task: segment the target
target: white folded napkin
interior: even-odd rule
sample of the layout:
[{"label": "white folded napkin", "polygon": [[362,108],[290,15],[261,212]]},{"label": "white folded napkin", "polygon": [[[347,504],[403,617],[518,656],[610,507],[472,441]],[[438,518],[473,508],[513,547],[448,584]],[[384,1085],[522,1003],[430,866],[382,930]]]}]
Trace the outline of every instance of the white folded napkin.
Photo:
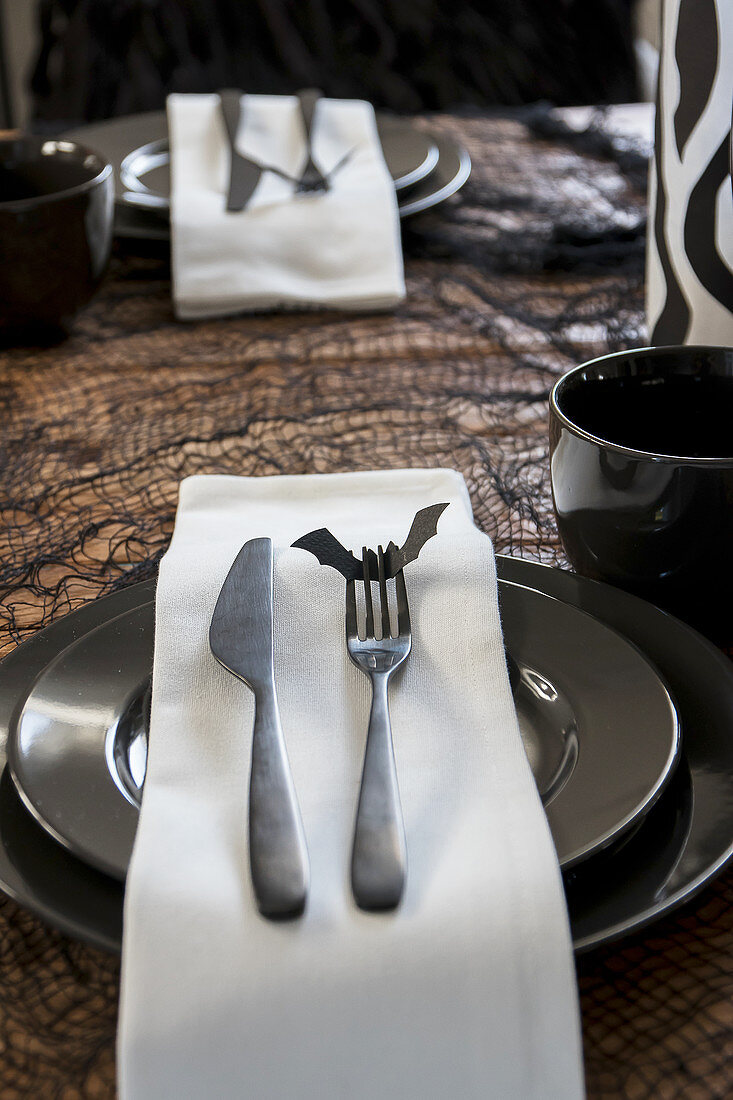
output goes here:
[{"label": "white folded napkin", "polygon": [[[227,213],[230,155],[218,95],[173,94],[167,100],[171,166],[170,199],[173,297],[176,314],[181,319],[203,318],[259,309],[330,307],[349,309],[391,308],[405,296],[399,221],[395,188],[384,161],[372,107],[367,102],[322,99],[317,103],[313,127],[313,156],[321,170],[327,175],[347,153],[350,157],[335,173],[328,193],[295,195],[293,184],[272,173],[264,172],[248,206],[240,213]],[[240,152],[298,178],[306,157],[306,138],[297,98],[293,96],[245,95],[237,145]]]},{"label": "white folded napkin", "polygon": [[[554,847],[518,731],[504,659],[492,543],[474,527],[463,478],[443,469],[300,477],[196,477],[183,481],[173,542],[161,565],[157,597],[154,682],[148,768],[140,822],[126,890],[118,1077],[122,1100],[281,1098],[380,1100],[579,1098],[583,1092],[576,985],[565,903]],[[369,680],[348,660],[344,635],[344,581],[291,542],[312,529],[326,525],[346,547],[403,542],[416,509],[450,500],[435,536],[405,571],[413,631],[413,652],[390,692],[394,742],[408,848],[408,875],[403,903],[395,913],[363,913],[354,906],[349,887],[350,852],[370,700]],[[271,535],[275,549],[275,662],[281,715],[310,854],[311,890],[303,919],[271,923],[257,913],[249,875],[246,806],[253,703],[249,690],[221,668],[208,650],[208,628],[218,593],[235,555],[246,539]]]}]

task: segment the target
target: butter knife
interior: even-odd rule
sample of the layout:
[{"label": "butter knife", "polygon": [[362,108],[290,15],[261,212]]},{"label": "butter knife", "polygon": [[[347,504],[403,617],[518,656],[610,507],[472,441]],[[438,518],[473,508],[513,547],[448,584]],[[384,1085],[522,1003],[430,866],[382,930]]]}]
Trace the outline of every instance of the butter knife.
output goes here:
[{"label": "butter knife", "polygon": [[307,848],[280,721],[274,678],[273,621],[273,554],[271,538],[258,538],[245,543],[232,565],[219,595],[210,626],[209,637],[211,651],[220,664],[249,687],[256,699],[252,747],[249,795],[249,840],[251,877],[259,909],[263,916],[273,919],[296,917],[303,913],[307,896],[309,873]]},{"label": "butter knife", "polygon": [[234,89],[224,89],[219,92],[221,111],[229,143],[231,159],[229,187],[226,210],[230,212],[238,212],[244,209],[254,193],[262,173],[262,166],[239,152],[236,146],[241,114],[241,92]]}]

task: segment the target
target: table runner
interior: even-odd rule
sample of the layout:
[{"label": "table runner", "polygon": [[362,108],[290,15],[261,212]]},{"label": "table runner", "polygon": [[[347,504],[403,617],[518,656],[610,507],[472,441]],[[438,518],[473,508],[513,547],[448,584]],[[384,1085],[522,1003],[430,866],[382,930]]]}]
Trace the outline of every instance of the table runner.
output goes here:
[{"label": "table runner", "polygon": [[[592,355],[643,343],[643,196],[636,162],[609,160],[604,141],[539,140],[521,119],[480,115],[423,120],[466,141],[475,171],[460,200],[404,225],[408,300],[394,315],[352,318],[331,315],[243,318],[181,326],[172,319],[166,258],[151,248],[120,251],[98,296],[80,318],[73,337],[59,348],[0,351],[0,509],[0,653],[73,606],[153,574],[172,531],[179,480],[190,473],[274,474],[431,465],[454,466],[467,480],[477,523],[491,536],[498,552],[564,565],[552,516],[547,463],[547,395],[558,374]],[[733,1089],[733,875],[730,871],[689,906],[647,930],[579,960],[588,1094],[591,1098],[726,1097]],[[55,933],[8,900],[0,902],[0,1079],[3,1097],[113,1097],[118,961]]]}]

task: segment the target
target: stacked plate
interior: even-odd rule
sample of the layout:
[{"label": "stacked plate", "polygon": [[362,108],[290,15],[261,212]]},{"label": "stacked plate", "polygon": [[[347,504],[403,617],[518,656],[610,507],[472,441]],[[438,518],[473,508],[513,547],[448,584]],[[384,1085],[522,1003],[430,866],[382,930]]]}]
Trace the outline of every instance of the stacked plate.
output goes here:
[{"label": "stacked plate", "polygon": [[[116,192],[115,230],[118,237],[137,239],[166,240],[170,233],[168,219],[169,173],[167,126],[165,112],[149,112],[87,125],[66,133],[63,137],[91,147],[111,163],[115,170]],[[387,166],[393,178],[397,193],[400,216],[406,217],[435,206],[457,192],[467,180],[471,169],[470,158],[465,149],[448,137],[423,131],[408,122],[389,116],[377,115],[377,124]]]},{"label": "stacked plate", "polygon": [[[715,648],[686,626],[650,605],[607,586],[524,561],[499,558],[500,592],[509,668],[523,739],[545,807],[564,875],[575,946],[582,951],[642,925],[685,901],[720,870],[733,850],[733,740],[730,736],[733,667]],[[144,781],[154,616],[154,586],[147,582],[89,604],[25,642],[0,665],[0,725],[8,753],[0,755],[0,889],[62,930],[106,949],[120,949],[125,874],[133,843]]]}]

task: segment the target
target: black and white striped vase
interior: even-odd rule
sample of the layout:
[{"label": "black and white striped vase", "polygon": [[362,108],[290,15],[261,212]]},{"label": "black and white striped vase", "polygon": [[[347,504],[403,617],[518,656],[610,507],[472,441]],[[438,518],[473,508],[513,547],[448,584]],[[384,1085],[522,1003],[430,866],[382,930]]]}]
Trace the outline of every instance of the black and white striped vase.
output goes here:
[{"label": "black and white striped vase", "polygon": [[663,0],[662,31],[655,137],[655,156],[650,175],[646,288],[649,335],[651,345],[690,344],[733,345],[733,190],[731,186],[731,125],[733,109],[733,0]]}]

